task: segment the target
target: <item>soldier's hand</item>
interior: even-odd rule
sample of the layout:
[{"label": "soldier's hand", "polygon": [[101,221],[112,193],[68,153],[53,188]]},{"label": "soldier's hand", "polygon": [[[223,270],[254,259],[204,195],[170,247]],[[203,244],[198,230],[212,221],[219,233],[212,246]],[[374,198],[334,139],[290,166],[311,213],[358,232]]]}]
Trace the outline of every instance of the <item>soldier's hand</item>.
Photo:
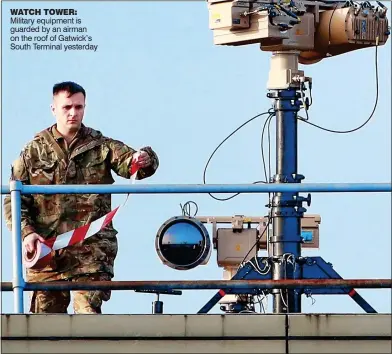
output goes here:
[{"label": "soldier's hand", "polygon": [[149,154],[145,151],[140,151],[138,158],[137,163],[140,168],[144,168],[150,166],[152,162],[152,160]]},{"label": "soldier's hand", "polygon": [[32,233],[27,236],[26,236],[24,240],[24,244],[26,245],[26,250],[30,253],[34,252],[35,248],[35,244],[38,239],[41,243],[45,242],[45,240],[44,238],[36,233]]}]

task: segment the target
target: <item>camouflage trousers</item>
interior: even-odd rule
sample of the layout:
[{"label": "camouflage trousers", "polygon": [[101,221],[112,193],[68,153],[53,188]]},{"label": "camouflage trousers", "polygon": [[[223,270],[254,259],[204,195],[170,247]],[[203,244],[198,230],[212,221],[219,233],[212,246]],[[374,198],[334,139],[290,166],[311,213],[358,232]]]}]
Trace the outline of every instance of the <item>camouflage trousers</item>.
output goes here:
[{"label": "camouflage trousers", "polygon": [[[62,291],[34,291],[31,296],[31,301],[30,312],[35,313],[66,313],[71,300],[71,292],[67,290]],[[73,307],[75,314],[98,314],[102,313],[101,308],[103,301],[108,301],[111,296],[111,291],[91,290],[87,291],[71,291],[74,298]],[[66,281],[82,282],[87,281],[108,281],[112,279],[107,273],[97,273],[96,274],[84,275],[75,277]]]}]

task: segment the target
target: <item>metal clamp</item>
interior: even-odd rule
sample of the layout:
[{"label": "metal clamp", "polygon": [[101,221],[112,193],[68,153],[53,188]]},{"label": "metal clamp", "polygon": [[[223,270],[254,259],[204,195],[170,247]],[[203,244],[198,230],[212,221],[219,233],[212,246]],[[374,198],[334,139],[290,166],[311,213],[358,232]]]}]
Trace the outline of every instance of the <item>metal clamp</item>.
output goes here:
[{"label": "metal clamp", "polygon": [[234,215],[232,219],[232,228],[234,232],[238,232],[242,231],[243,227],[244,220],[244,216],[242,215]]}]

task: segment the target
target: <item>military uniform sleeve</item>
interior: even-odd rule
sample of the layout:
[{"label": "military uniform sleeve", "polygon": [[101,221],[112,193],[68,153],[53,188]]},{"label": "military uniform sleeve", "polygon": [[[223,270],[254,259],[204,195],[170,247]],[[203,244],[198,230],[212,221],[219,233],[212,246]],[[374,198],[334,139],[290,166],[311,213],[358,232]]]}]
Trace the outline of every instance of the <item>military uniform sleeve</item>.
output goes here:
[{"label": "military uniform sleeve", "polygon": [[[133,155],[137,151],[122,142],[117,140],[109,139],[108,143],[110,151],[110,161],[111,167],[118,176],[129,179],[130,177],[130,171],[131,163]],[[146,147],[141,149],[147,152],[150,156],[152,160],[151,166],[139,170],[136,178],[140,180],[152,176],[158,168],[159,164],[158,156],[156,154],[150,147]]]},{"label": "military uniform sleeve", "polygon": [[[33,197],[30,195],[21,195],[21,235],[23,240],[28,234],[35,232],[34,223],[31,216],[31,213],[33,205]],[[13,162],[11,173],[11,180],[20,180],[24,184],[29,184],[29,180],[28,173],[27,169],[25,165],[22,153],[18,159]],[[10,231],[12,230],[11,196],[7,195],[4,201],[4,205],[5,221],[7,226]]]}]

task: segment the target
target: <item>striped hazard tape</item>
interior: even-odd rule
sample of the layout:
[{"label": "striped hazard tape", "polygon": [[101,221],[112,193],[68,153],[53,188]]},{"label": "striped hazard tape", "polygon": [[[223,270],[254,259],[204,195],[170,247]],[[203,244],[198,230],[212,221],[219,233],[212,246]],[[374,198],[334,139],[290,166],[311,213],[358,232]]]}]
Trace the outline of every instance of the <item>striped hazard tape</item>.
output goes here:
[{"label": "striped hazard tape", "polygon": [[[59,250],[78,243],[94,235],[105,228],[114,218],[121,206],[117,206],[117,207],[105,215],[89,224],[84,225],[78,228],[49,239],[43,243],[38,240],[36,242],[34,251],[30,253],[27,251],[25,242],[23,242],[22,254],[25,267],[31,269],[41,269],[49,264],[53,256],[53,251]],[[139,152],[136,152],[132,160],[130,174],[131,185],[135,183],[138,170],[139,170],[138,161]],[[128,195],[122,206],[124,206],[128,199],[129,195]]]}]

